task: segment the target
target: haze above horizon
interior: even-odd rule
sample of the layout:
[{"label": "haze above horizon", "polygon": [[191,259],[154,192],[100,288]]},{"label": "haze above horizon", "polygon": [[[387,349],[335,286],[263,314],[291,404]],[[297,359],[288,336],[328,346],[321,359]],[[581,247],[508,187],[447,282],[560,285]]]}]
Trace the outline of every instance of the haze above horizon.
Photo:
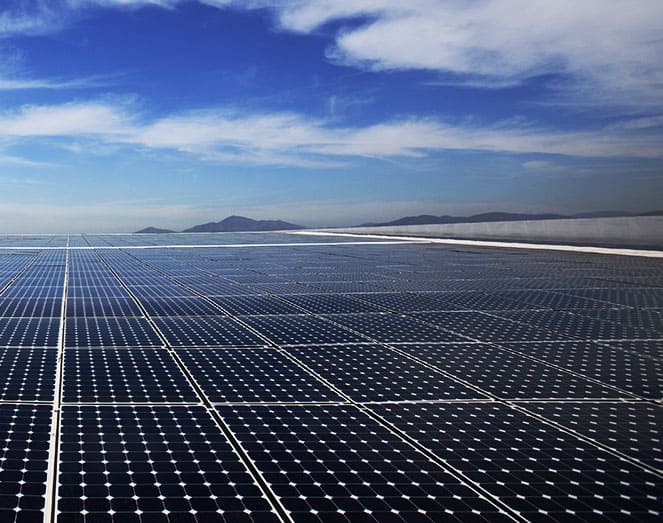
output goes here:
[{"label": "haze above horizon", "polygon": [[652,0],[556,0],[478,0],[464,3],[439,0],[302,0],[295,2],[263,0],[7,0],[0,10],[0,232],[128,232],[150,225],[178,230],[233,214],[318,226],[390,221],[408,215],[467,215],[491,211],[573,214],[608,209],[641,212],[660,208],[663,176],[663,4]]}]

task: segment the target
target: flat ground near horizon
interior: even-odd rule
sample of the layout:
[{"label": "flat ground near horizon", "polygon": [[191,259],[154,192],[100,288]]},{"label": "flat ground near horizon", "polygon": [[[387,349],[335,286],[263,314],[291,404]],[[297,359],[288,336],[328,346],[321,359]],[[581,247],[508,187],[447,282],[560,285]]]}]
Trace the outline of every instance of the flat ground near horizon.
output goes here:
[{"label": "flat ground near horizon", "polygon": [[565,252],[435,245],[415,242],[268,233],[201,235],[0,235],[0,440],[0,521],[177,522],[244,521],[417,521],[659,520],[662,511],[663,259]]}]

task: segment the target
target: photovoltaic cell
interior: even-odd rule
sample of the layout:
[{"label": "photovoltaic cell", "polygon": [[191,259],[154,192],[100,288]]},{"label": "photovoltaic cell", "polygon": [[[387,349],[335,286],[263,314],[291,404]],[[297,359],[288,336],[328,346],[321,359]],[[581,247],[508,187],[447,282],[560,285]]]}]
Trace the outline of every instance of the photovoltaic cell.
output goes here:
[{"label": "photovoltaic cell", "polygon": [[141,297],[140,302],[150,316],[213,316],[222,314],[218,309],[200,297],[182,296],[178,297]]},{"label": "photovoltaic cell", "polygon": [[558,333],[564,338],[595,339],[628,339],[649,338],[651,334],[646,331],[638,329],[628,325],[623,325],[590,318],[569,312],[557,311],[504,311],[497,314],[503,317]]},{"label": "photovoltaic cell", "polygon": [[314,314],[329,314],[352,313],[381,312],[381,308],[371,304],[365,298],[373,295],[367,294],[362,294],[346,295],[340,294],[336,295],[332,294],[302,294],[298,295],[286,295],[282,297],[287,301]]},{"label": "photovoltaic cell", "polygon": [[211,299],[230,314],[237,315],[259,315],[282,314],[294,314],[301,313],[301,310],[282,300],[270,296],[250,295],[248,296],[222,296],[214,297]]},{"label": "photovoltaic cell", "polygon": [[466,337],[474,341],[536,341],[568,339],[568,336],[529,325],[479,312],[428,312],[424,313],[413,313],[412,317]]},{"label": "photovoltaic cell", "polygon": [[622,325],[630,325],[642,331],[648,331],[649,337],[659,337],[661,332],[663,332],[663,310],[651,309],[623,309],[606,308],[602,309],[587,309],[574,311],[575,314],[598,319]]},{"label": "photovoltaic cell", "polygon": [[141,312],[137,306],[131,298],[127,298],[108,296],[107,297],[87,298],[69,298],[67,301],[67,317],[119,317],[142,316]]},{"label": "photovoltaic cell", "polygon": [[27,298],[31,299],[48,298],[60,298],[63,292],[62,285],[58,286],[51,286],[47,287],[43,286],[27,286],[21,285],[17,282],[14,282],[2,295],[3,298]]},{"label": "photovoltaic cell", "polygon": [[604,342],[600,343],[602,346],[629,351],[634,353],[663,361],[663,336],[658,339],[644,340],[624,340]]},{"label": "photovoltaic cell", "polygon": [[130,296],[124,288],[117,284],[113,285],[91,287],[87,286],[68,286],[68,299],[85,298],[101,299],[118,298],[130,299]]}]

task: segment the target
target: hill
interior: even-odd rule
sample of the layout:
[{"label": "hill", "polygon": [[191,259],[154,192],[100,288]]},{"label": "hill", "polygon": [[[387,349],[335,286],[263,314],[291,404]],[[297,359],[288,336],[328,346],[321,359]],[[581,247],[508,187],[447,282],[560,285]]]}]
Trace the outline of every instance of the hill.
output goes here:
[{"label": "hill", "polygon": [[218,222],[211,222],[194,226],[182,232],[246,232],[263,231],[292,230],[303,229],[303,226],[298,225],[279,220],[256,220],[249,218],[238,216],[230,216]]},{"label": "hill", "polygon": [[137,233],[135,234],[144,233],[158,234],[165,233],[171,233],[176,232],[172,230],[153,227],[148,227],[135,232]]}]

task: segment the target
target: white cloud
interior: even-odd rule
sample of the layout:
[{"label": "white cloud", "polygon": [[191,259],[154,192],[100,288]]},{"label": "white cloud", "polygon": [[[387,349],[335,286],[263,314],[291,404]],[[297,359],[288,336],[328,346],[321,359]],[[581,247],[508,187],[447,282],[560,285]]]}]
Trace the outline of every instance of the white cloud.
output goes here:
[{"label": "white cloud", "polygon": [[[419,69],[451,74],[452,78],[443,77],[439,82],[486,88],[513,85],[529,77],[549,73],[560,73],[573,80],[562,90],[573,102],[650,106],[663,104],[663,38],[663,4],[658,0],[508,0],[306,0],[196,0],[201,3],[221,9],[267,9],[274,13],[281,30],[310,33],[333,21],[341,22],[341,28],[333,35],[335,42],[328,54],[335,60],[355,67],[378,70]],[[0,37],[15,34],[35,34],[57,31],[89,8],[137,8],[150,5],[171,8],[191,0],[25,0],[9,2],[9,7],[0,10]]]},{"label": "white cloud", "polygon": [[[12,166],[17,167],[51,167],[55,165],[55,164],[45,162],[41,162],[32,160],[17,156],[7,155],[0,154],[0,165]],[[0,178],[0,180],[7,182],[7,178]]]},{"label": "white cloud", "polygon": [[102,135],[108,139],[112,135],[125,131],[131,120],[117,107],[100,103],[71,103],[62,105],[48,106],[31,105],[23,107],[19,110],[0,114],[0,136],[15,137],[44,136],[63,136]]},{"label": "white cloud", "polygon": [[233,2],[234,7],[266,7],[276,12],[280,27],[286,30],[309,33],[332,21],[366,20],[338,30],[330,56],[338,61],[358,67],[378,70],[421,69],[457,75],[460,85],[483,87],[511,85],[528,77],[549,73],[562,73],[573,79],[572,88],[569,92],[577,101],[648,105],[660,104],[663,100],[663,62],[659,59],[663,54],[663,4],[658,0],[504,0],[449,1],[441,0],[341,0],[259,1]]},{"label": "white cloud", "polygon": [[127,105],[98,102],[89,102],[49,106],[25,106],[19,110],[0,114],[0,139],[26,140],[41,137],[58,137],[64,140],[64,146],[76,146],[82,139],[91,144],[117,144],[151,150],[169,150],[194,155],[203,160],[227,163],[305,167],[337,167],[353,157],[391,158],[396,157],[422,157],[445,150],[472,150],[517,153],[543,153],[590,157],[622,157],[663,158],[663,145],[660,135],[643,132],[636,133],[631,129],[608,128],[590,132],[560,132],[532,127],[526,124],[511,121],[493,127],[464,123],[453,124],[430,118],[415,118],[396,120],[364,127],[334,127],[330,122],[292,113],[247,114],[217,109],[209,109],[144,121]]}]

